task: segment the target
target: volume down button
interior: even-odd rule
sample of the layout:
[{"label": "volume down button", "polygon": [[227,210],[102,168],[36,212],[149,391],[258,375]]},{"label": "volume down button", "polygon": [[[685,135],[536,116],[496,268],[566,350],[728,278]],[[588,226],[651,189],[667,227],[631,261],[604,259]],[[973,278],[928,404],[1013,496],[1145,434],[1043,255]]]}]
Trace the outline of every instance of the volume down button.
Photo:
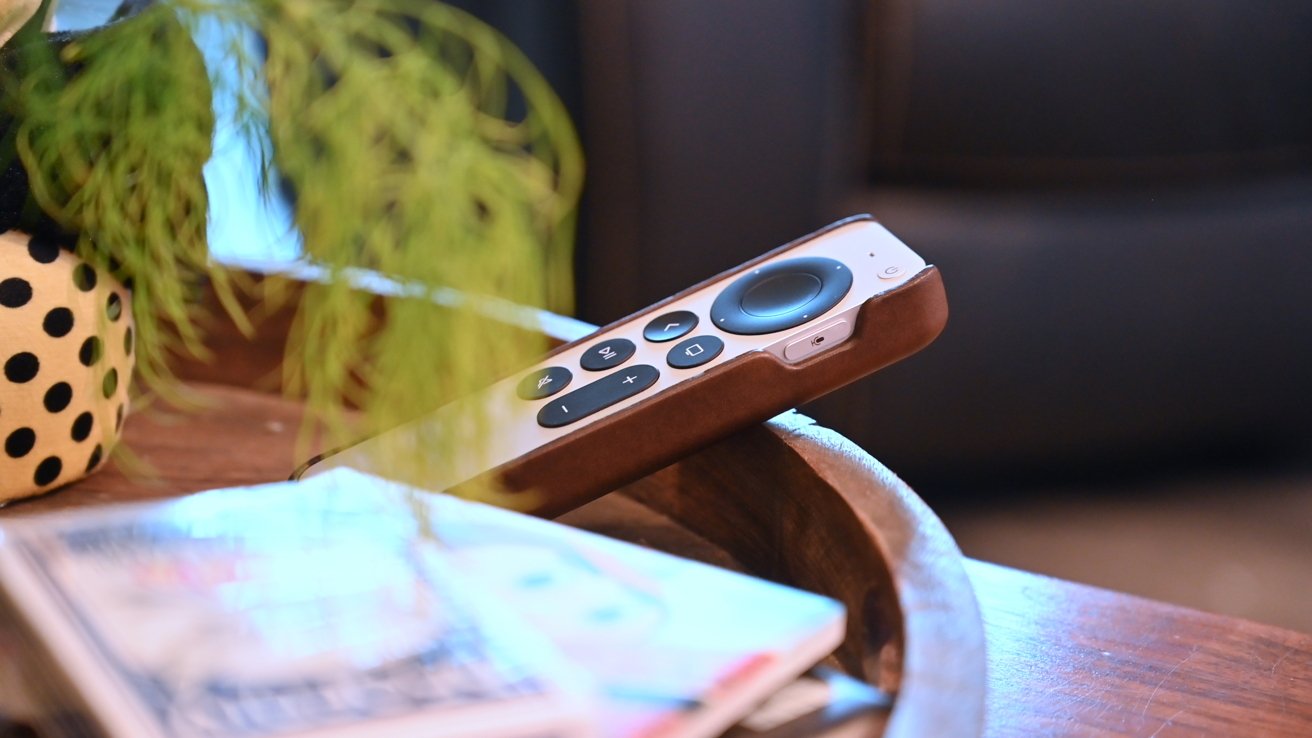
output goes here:
[{"label": "volume down button", "polygon": [[542,427],[555,428],[570,424],[635,395],[652,386],[659,377],[659,371],[653,366],[640,364],[625,368],[553,400],[542,408],[537,415],[537,421]]}]

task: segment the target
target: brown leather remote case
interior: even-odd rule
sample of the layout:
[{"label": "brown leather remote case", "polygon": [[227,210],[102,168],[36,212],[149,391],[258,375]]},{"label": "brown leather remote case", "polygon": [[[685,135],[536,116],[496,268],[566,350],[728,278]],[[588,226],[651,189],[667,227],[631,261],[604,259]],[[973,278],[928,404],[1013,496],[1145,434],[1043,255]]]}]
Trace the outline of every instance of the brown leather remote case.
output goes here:
[{"label": "brown leather remote case", "polygon": [[[552,352],[538,364],[470,399],[492,408],[501,444],[472,466],[444,471],[444,479],[400,479],[424,488],[457,491],[470,480],[494,482],[509,491],[533,491],[523,497],[526,511],[549,517],[568,511],[749,425],[816,398],[918,351],[940,334],[949,312],[940,273],[866,215],[839,222],[767,253]],[[394,478],[370,453],[370,441],[309,463],[300,471],[307,475],[343,465]],[[423,423],[444,423],[441,412]]]}]

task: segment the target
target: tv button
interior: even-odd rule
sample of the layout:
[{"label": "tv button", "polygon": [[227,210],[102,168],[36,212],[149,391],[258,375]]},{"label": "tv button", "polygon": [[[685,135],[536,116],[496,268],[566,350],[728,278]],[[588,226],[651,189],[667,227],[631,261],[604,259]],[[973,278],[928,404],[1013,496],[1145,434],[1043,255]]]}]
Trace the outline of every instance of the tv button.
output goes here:
[{"label": "tv button", "polygon": [[714,336],[704,335],[690,338],[675,345],[667,354],[667,362],[671,367],[681,369],[692,368],[703,365],[718,357],[723,350],[724,344],[722,340]]}]

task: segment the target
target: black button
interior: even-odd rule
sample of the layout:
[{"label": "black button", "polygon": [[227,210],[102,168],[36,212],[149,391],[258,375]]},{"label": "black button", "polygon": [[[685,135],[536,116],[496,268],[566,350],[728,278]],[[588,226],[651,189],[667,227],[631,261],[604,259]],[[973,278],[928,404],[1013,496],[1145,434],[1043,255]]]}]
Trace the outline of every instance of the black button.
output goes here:
[{"label": "black button", "polygon": [[650,365],[638,364],[611,374],[560,397],[545,405],[537,414],[537,421],[542,427],[555,428],[570,424],[635,395],[652,386],[659,377],[659,371]]},{"label": "black button", "polygon": [[520,381],[517,387],[517,395],[521,398],[527,400],[535,400],[545,398],[555,394],[565,388],[572,379],[572,373],[565,367],[553,366],[530,373]]},{"label": "black button", "polygon": [[705,335],[690,338],[674,346],[667,354],[667,362],[671,367],[683,369],[696,367],[704,364],[716,358],[723,351],[724,345],[722,340],[713,336]]},{"label": "black button", "polygon": [[632,356],[636,350],[635,343],[623,338],[604,341],[588,349],[583,355],[580,361],[582,368],[589,371],[599,371],[615,367],[621,364]]},{"label": "black button", "polygon": [[649,322],[642,333],[646,341],[657,342],[664,342],[676,339],[685,335],[693,330],[699,322],[697,315],[693,312],[681,310],[663,314]]},{"label": "black button", "polygon": [[717,296],[711,308],[710,315],[712,324],[726,332],[744,335],[755,335],[787,330],[819,317],[839,303],[852,287],[851,271],[839,261],[823,257],[803,257],[776,262],[753,270],[734,281]]}]

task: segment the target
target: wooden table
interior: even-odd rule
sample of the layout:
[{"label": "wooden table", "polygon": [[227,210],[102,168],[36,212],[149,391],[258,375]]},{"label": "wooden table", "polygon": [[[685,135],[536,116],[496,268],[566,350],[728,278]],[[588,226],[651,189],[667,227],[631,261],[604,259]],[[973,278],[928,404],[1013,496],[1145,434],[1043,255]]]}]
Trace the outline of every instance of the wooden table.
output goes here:
[{"label": "wooden table", "polygon": [[[982,614],[988,666],[984,734],[990,736],[1085,735],[1176,736],[1216,735],[1312,736],[1312,637],[1277,628],[1208,614],[970,560],[965,565]],[[172,496],[204,489],[283,480],[298,460],[293,451],[300,410],[295,403],[244,390],[206,386],[210,405],[194,414],[155,410],[133,418],[126,428],[128,444],[159,473],[155,482],[130,479],[114,467],[57,493],[5,508],[3,515],[14,516],[108,502]]]}]

